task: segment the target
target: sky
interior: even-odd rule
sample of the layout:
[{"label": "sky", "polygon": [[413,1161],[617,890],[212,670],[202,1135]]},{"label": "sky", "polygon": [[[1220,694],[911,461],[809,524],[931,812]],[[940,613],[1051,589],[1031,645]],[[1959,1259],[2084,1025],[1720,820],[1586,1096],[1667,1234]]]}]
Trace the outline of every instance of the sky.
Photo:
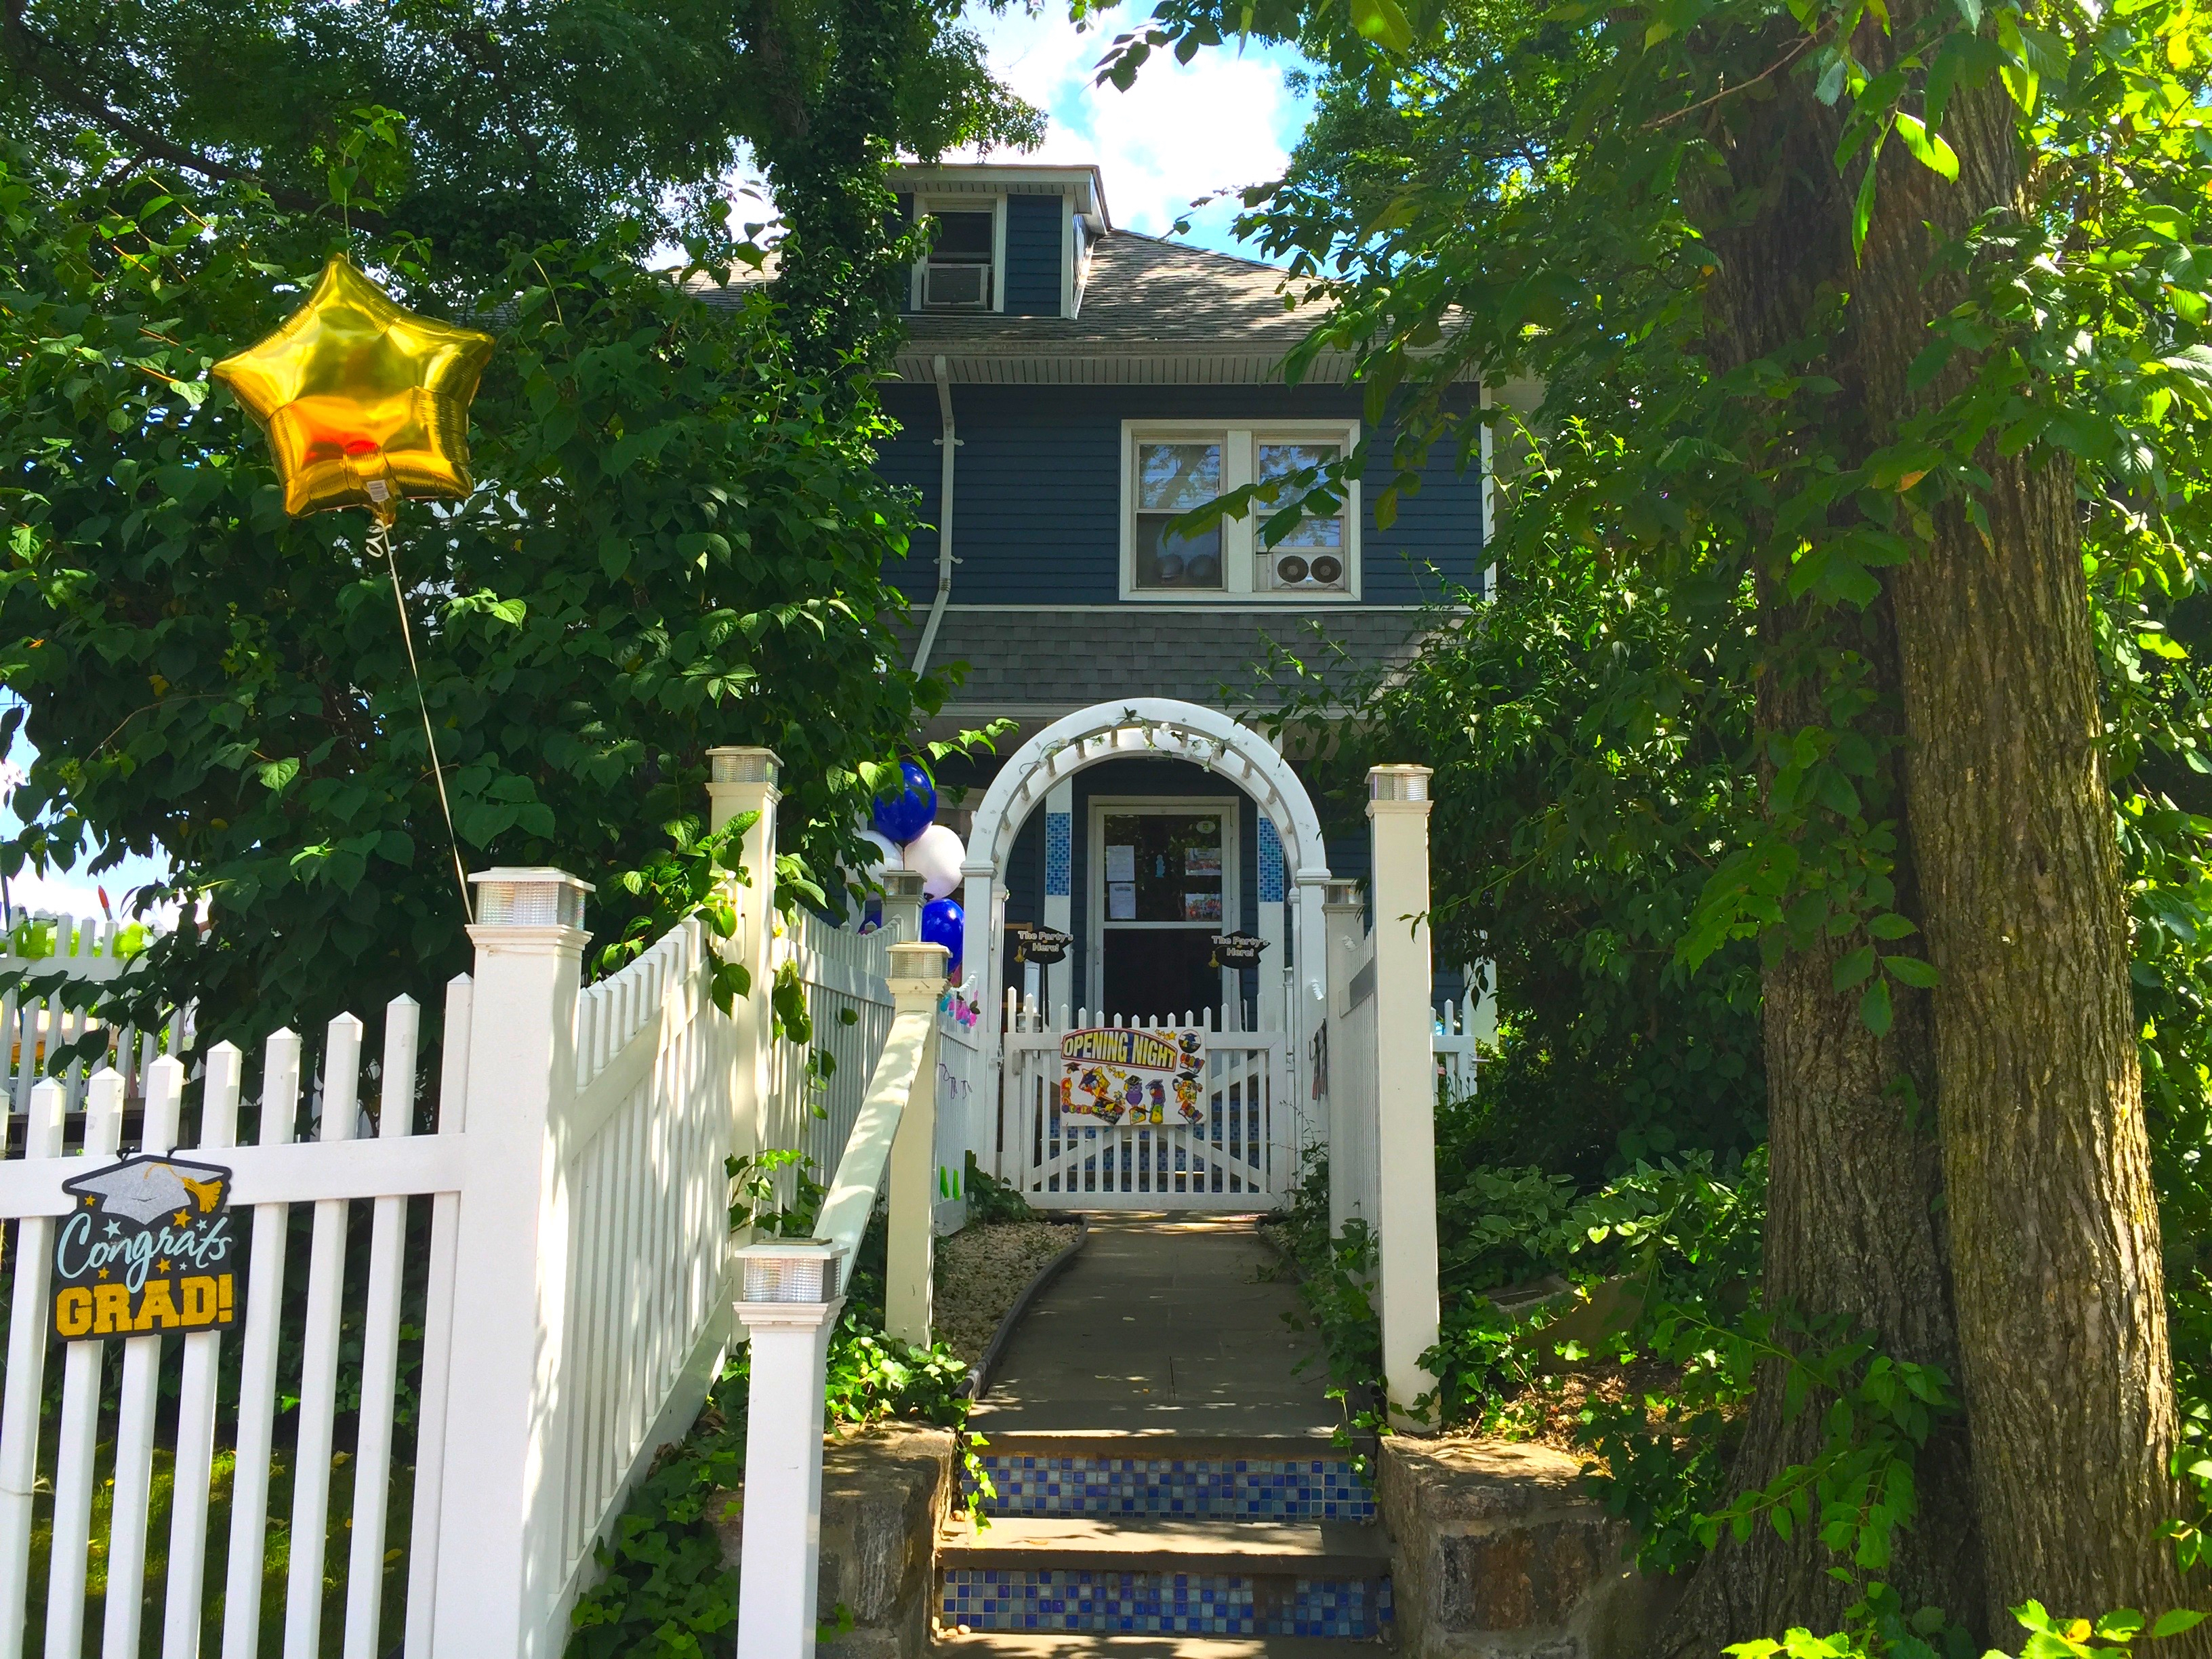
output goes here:
[{"label": "sky", "polygon": [[[1156,52],[1128,92],[1092,84],[1096,64],[1113,40],[1149,15],[1150,0],[1102,14],[1094,27],[1079,33],[1066,20],[1064,6],[1048,0],[1044,10],[1032,16],[1016,6],[998,17],[979,13],[973,21],[1000,77],[1049,118],[1045,144],[1032,155],[995,154],[993,161],[1099,164],[1110,216],[1119,228],[1163,235],[1199,197],[1267,180],[1279,174],[1310,115],[1310,100],[1288,88],[1285,76],[1303,63],[1295,52],[1278,47],[1202,51],[1188,66]],[[97,915],[94,880],[78,872],[40,878],[25,873],[9,883],[11,899],[20,907]],[[1243,253],[1229,230],[1237,206],[1229,201],[1196,213],[1186,240],[1198,246]],[[98,878],[120,915],[127,890],[161,873],[150,860],[134,858]],[[11,834],[18,823],[13,811],[0,805],[0,835]],[[5,761],[28,764],[28,745],[19,740]]]},{"label": "sky", "polygon": [[[994,161],[1099,164],[1112,222],[1120,228],[1163,235],[1195,198],[1264,181],[1279,173],[1310,114],[1310,100],[1285,86],[1285,73],[1302,65],[1298,54],[1282,47],[1228,47],[1200,52],[1190,65],[1177,64],[1170,52],[1155,52],[1127,93],[1092,84],[1096,64],[1113,40],[1150,15],[1151,3],[1120,6],[1079,34],[1066,19],[1065,7],[1047,0],[1046,10],[1032,17],[1016,8],[1000,16],[979,15],[970,21],[986,43],[994,70],[1015,92],[1047,112],[1049,125],[1043,149],[1030,154],[996,153]],[[1188,240],[1200,246],[1241,252],[1228,228],[1237,209],[1234,202],[1219,204],[1195,216]]]}]

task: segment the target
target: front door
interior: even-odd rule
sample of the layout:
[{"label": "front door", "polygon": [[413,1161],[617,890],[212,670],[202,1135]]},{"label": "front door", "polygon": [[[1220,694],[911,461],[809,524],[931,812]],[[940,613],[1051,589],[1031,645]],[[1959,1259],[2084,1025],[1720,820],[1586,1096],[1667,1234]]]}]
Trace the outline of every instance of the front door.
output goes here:
[{"label": "front door", "polygon": [[1094,800],[1091,811],[1091,987],[1097,988],[1097,1012],[1109,1018],[1182,1020],[1220,1009],[1222,975],[1213,960],[1212,937],[1237,927],[1237,817],[1234,800],[1163,803]]}]

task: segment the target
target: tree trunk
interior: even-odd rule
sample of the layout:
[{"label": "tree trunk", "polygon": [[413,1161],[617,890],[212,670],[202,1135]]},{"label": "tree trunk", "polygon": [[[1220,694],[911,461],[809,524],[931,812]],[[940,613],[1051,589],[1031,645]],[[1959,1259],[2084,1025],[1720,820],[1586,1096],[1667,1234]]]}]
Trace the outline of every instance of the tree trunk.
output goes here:
[{"label": "tree trunk", "polygon": [[[1986,453],[1988,540],[1954,508],[1939,514],[1936,539],[1885,584],[1895,658],[1875,672],[1903,708],[1900,899],[1915,885],[1928,954],[1942,977],[1931,999],[1905,999],[1887,1052],[1836,1005],[1820,957],[1794,957],[1768,977],[1766,1013],[1776,1182],[1766,1261],[1771,1292],[1816,1310],[1850,1304],[1896,1353],[1942,1364],[1960,1383],[1969,1433],[1923,1459],[1918,1549],[1959,1550],[1948,1590],[1943,1562],[1923,1562],[1923,1594],[2003,1640],[2010,1607],[2033,1596],[2068,1614],[2180,1605],[2185,1593],[2157,1528],[2180,1509],[2166,1463],[2177,1441],[2158,1237],[2129,988],[2127,937],[2071,471],[2045,458],[2003,460]],[[1953,185],[1890,145],[1863,262],[1849,244],[1855,178],[1839,179],[1831,161],[1840,118],[1814,98],[1808,74],[1784,74],[1771,100],[1727,100],[1712,119],[1728,176],[1692,202],[1719,263],[1707,298],[1717,367],[1728,367],[1808,334],[1822,289],[1851,296],[1826,367],[1844,386],[1824,440],[1848,465],[1890,437],[1915,406],[1957,389],[1955,380],[1913,394],[1906,373],[1955,290],[1926,280],[1933,240],[2021,197],[2014,114],[1996,82],[1955,98],[1942,129],[1962,163]],[[1774,1541],[1711,1558],[1684,1607],[1703,1639],[1736,1639],[1826,1612],[1828,1595]],[[1945,1210],[1940,1229],[1926,1218],[1936,1186],[1908,1144],[1888,1143],[1868,1086],[1925,1070],[1930,1045]],[[1739,1475],[1751,1485],[1805,1449],[1763,1398],[1747,1428]],[[1783,725],[1824,723],[1820,712],[1761,696],[1765,718]],[[1917,3],[1892,9],[1896,38],[1911,38]],[[1869,33],[1859,56],[1878,70],[1889,42]],[[1796,1192],[1807,1158],[1822,1159],[1812,1190]],[[1868,1188],[1887,1180],[1911,1187],[1911,1203]],[[1904,1258],[1885,1274],[1870,1260],[1893,1245]],[[1933,1034],[1901,1036],[1907,1015]]]},{"label": "tree trunk", "polygon": [[[2183,1602],[2185,1592],[2159,1528],[2182,1510],[2167,1464],[2179,1440],[2160,1249],[2130,992],[2127,926],[2071,466],[2045,453],[2000,459],[1991,447],[1976,458],[1990,476],[1986,538],[1954,507],[1938,513],[1936,536],[1895,578],[1908,745],[1904,779],[1917,845],[1928,955],[1942,977],[1934,994],[1939,1109],[1966,1399],[1974,1431],[1976,1494],[1986,1550],[1990,1621],[2032,1595],[2059,1613],[2091,1616],[2123,1605],[2154,1613]],[[1906,372],[1952,292],[1923,283],[1930,224],[1954,234],[1982,210],[2021,199],[2014,110],[1995,83],[1956,99],[1942,126],[1962,165],[1955,186],[1917,165],[1885,163],[1854,320],[1857,356],[1876,410],[1909,411]],[[1894,18],[1900,34],[1913,24],[1909,5]]]},{"label": "tree trunk", "polygon": [[[1764,972],[1763,1023],[1769,1103],[1771,1173],[1763,1277],[1769,1306],[1850,1319],[1894,1357],[1958,1373],[1936,1142],[1926,1101],[1935,1081],[1928,997],[1899,995],[1890,1030],[1877,1036],[1859,1017],[1859,991],[1833,988],[1833,966],[1854,941],[1826,940],[1785,954]],[[1731,108],[1721,143],[1727,171],[1689,198],[1716,261],[1705,295],[1708,353],[1717,374],[1784,348],[1805,335],[1839,264],[1849,260],[1850,200],[1830,161],[1831,126],[1778,100]],[[1830,677],[1859,662],[1875,706],[1859,722],[1869,736],[1898,735],[1899,691],[1894,624],[1887,594],[1863,614],[1790,603],[1778,568],[1760,569],[1759,618],[1765,660],[1758,696],[1760,734],[1836,726],[1826,694]],[[1724,1644],[1799,1625],[1833,1631],[1856,1593],[1827,1572],[1836,1561],[1809,1528],[1785,1540],[1763,1525],[1740,1546],[1727,1537],[1700,1566],[1658,1644],[1662,1654],[1711,1656]],[[1978,1607],[1983,1585],[1964,1424],[1942,1427],[1918,1462],[1919,1518],[1893,1540],[1894,1557],[1883,1576],[1910,1607]],[[1817,1454],[1825,1438],[1820,1401],[1786,1415],[1778,1376],[1762,1379],[1731,1474],[1734,1491],[1761,1486]],[[1869,820],[1908,819],[1893,767],[1887,764],[1865,798]],[[1913,836],[1898,823],[1896,908],[1914,915]],[[1847,385],[1833,405],[1845,429],[1865,425],[1858,388]],[[1780,28],[1760,49],[1777,56],[1791,44]]]},{"label": "tree trunk", "polygon": [[[1832,975],[1846,942],[1832,941],[1781,957],[1762,976],[1771,1168],[1764,1249],[1766,1302],[1820,1316],[1844,1315],[1894,1356],[1956,1373],[1936,1145],[1923,1099],[1933,1076],[1928,998],[1917,993],[1899,998],[1890,1031],[1877,1037],[1858,1016],[1858,992],[1836,993]],[[1726,1644],[1802,1625],[1821,1632],[1838,1628],[1856,1593],[1828,1573],[1836,1560],[1808,1528],[1784,1540],[1763,1523],[1741,1545],[1726,1536],[1699,1567],[1658,1644],[1662,1654],[1707,1659]],[[1954,1419],[1933,1437],[1916,1470],[1922,1510],[1914,1525],[1895,1537],[1893,1563],[1881,1575],[1911,1607],[1975,1607],[1982,1589],[1964,1425]],[[1820,1400],[1787,1415],[1778,1375],[1762,1378],[1731,1473],[1734,1491],[1759,1486],[1816,1455],[1825,1441]],[[1761,630],[1779,661],[1764,676],[1758,701],[1760,732],[1790,732],[1827,723],[1816,664],[1784,667],[1808,619],[1769,590],[1761,592]],[[1894,654],[1886,602],[1859,619],[1826,618],[1850,629],[1883,683],[1894,685]],[[1911,847],[1900,835],[1899,908],[1911,914]]]}]

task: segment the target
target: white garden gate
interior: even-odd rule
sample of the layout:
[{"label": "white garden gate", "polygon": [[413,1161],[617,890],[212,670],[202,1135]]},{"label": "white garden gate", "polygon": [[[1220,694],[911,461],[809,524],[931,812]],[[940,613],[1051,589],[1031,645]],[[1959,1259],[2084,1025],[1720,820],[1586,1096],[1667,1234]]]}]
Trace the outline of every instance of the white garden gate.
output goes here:
[{"label": "white garden gate", "polygon": [[[1281,1033],[1215,1030],[1211,1011],[1177,1021],[1131,1021],[1062,1009],[1057,1020],[1010,995],[1006,1005],[1000,1165],[1030,1205],[1040,1209],[1197,1209],[1246,1212],[1273,1208],[1295,1182],[1304,1119],[1290,1096],[1287,1038]],[[1206,1048],[1194,1123],[1170,1106],[1158,1123],[1126,1120],[1113,1125],[1061,1109],[1062,1040],[1070,1030],[1126,1024],[1145,1029],[1204,1028]]]}]

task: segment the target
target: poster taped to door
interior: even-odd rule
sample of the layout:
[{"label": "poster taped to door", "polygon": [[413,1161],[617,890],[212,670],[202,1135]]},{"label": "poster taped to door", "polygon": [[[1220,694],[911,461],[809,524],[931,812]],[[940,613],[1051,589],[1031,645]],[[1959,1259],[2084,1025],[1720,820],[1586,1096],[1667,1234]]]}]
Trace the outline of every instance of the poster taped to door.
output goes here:
[{"label": "poster taped to door", "polygon": [[1192,1126],[1202,1122],[1202,1085],[1206,1054],[1206,1032],[1201,1029],[1100,1027],[1069,1030],[1061,1040],[1060,1114],[1092,1118],[1106,1125],[1165,1124],[1170,1111]]}]

